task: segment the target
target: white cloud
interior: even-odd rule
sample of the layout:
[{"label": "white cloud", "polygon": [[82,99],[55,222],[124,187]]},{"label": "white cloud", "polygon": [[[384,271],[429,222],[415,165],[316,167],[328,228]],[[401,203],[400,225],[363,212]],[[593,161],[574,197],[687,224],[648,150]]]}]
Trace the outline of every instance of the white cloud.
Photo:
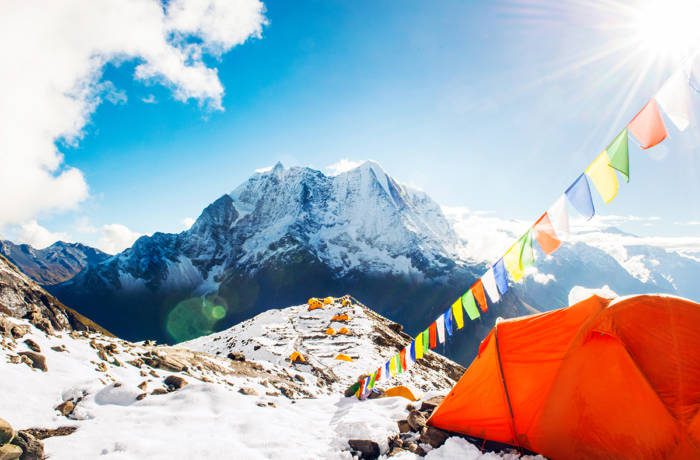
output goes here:
[{"label": "white cloud", "polygon": [[110,61],[118,63],[133,59],[138,63],[134,77],[138,80],[160,83],[170,88],[179,101],[195,100],[212,110],[220,109],[224,90],[215,68],[208,67],[203,58],[206,54],[217,56],[251,37],[259,37],[265,22],[263,4],[258,0],[171,0],[164,5],[161,1],[89,0],[42,1],[6,0],[0,5],[0,58],[5,64],[0,75],[0,195],[0,225],[28,222],[40,213],[73,209],[88,196],[88,186],[82,172],[67,165],[56,143],[76,144],[83,136],[83,129],[102,99],[117,103],[126,103],[126,94],[109,82],[101,82],[103,66]]},{"label": "white cloud", "polygon": [[193,224],[197,220],[191,217],[186,217],[181,222],[183,230],[188,230]]},{"label": "white cloud", "polygon": [[274,166],[266,166],[264,167],[258,168],[253,171],[256,173],[263,174],[273,170]]},{"label": "white cloud", "polygon": [[101,250],[110,254],[115,254],[131,246],[141,234],[133,231],[127,227],[121,224],[108,224],[103,226],[99,229],[101,235],[97,241],[96,246]]},{"label": "white cloud", "polygon": [[141,98],[141,101],[147,104],[155,104],[158,102],[153,94],[149,94],[148,96]]},{"label": "white cloud", "polygon": [[526,268],[526,276],[529,276],[537,283],[545,285],[552,281],[556,281],[556,277],[552,274],[543,273],[538,270],[537,267],[531,266]]},{"label": "white cloud", "polygon": [[17,229],[16,240],[17,243],[25,243],[30,245],[35,248],[39,249],[47,247],[59,240],[68,240],[68,236],[64,233],[54,233],[42,226],[35,220],[30,220],[30,221],[20,224]]},{"label": "white cloud", "polygon": [[334,176],[353,169],[359,166],[365,162],[363,160],[359,161],[350,160],[345,157],[337,162],[329,165],[322,169],[328,175]]}]

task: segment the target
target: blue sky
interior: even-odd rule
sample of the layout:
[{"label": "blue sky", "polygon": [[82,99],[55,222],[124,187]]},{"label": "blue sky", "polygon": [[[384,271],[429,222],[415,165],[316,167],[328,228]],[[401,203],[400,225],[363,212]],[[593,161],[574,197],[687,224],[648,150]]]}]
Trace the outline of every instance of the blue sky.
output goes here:
[{"label": "blue sky", "polygon": [[[255,169],[281,161],[285,166],[306,164],[320,169],[345,157],[352,160],[375,159],[398,181],[424,189],[440,204],[492,211],[502,218],[535,219],[572,182],[667,78],[678,62],[669,55],[653,55],[638,44],[612,52],[634,33],[614,9],[590,7],[591,1],[553,7],[507,1],[359,2],[325,1],[265,1],[267,21],[260,38],[252,38],[219,57],[206,57],[204,62],[217,70],[225,91],[220,112],[195,101],[175,101],[170,85],[133,80],[136,59],[106,66],[101,81],[112,81],[120,100],[99,104],[77,143],[58,143],[66,164],[83,171],[91,195],[72,211],[40,213],[37,221],[48,230],[89,242],[96,236],[80,230],[81,225],[96,227],[117,222],[139,233],[181,230],[185,218],[196,217],[204,206],[248,178]],[[700,227],[680,224],[700,220],[700,134],[696,124],[681,134],[667,122],[671,139],[649,152],[631,147],[631,183],[621,185],[620,195],[608,206],[598,205],[601,213],[662,218],[651,222],[630,222],[630,231],[662,235],[695,235]]]}]

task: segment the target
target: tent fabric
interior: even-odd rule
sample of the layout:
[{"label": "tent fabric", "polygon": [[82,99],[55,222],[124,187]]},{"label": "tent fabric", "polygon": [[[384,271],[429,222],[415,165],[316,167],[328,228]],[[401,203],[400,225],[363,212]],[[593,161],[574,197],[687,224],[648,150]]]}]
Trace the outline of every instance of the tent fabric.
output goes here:
[{"label": "tent fabric", "polygon": [[700,333],[700,304],[673,296],[641,295],[612,300],[594,296],[569,307],[535,315],[498,322],[481,344],[478,355],[456,385],[429,419],[428,424],[441,429],[527,449],[553,459],[673,459],[700,458]]},{"label": "tent fabric", "polygon": [[388,389],[384,392],[384,396],[389,397],[402,397],[411,401],[414,402],[418,400],[417,396],[408,388],[405,386],[396,386]]}]

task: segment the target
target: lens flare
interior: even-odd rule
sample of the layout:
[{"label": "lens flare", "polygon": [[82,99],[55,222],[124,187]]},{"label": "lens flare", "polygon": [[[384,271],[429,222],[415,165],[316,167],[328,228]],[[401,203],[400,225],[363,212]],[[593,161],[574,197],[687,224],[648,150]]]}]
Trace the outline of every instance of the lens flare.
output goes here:
[{"label": "lens flare", "polygon": [[196,297],[181,301],[170,310],[167,316],[166,323],[166,329],[170,337],[176,342],[180,342],[193,339],[214,332],[215,325],[226,316],[228,309],[226,304],[221,298],[217,297],[210,298],[206,297]]}]

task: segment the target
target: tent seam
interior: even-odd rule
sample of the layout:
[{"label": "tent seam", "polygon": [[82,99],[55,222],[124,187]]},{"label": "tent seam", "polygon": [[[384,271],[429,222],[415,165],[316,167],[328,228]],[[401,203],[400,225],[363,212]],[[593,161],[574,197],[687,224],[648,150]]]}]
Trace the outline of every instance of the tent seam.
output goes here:
[{"label": "tent seam", "polygon": [[515,425],[514,414],[506,382],[502,363],[501,359],[500,348],[498,337],[498,324],[496,324],[494,328],[494,336],[496,348],[496,355],[498,362],[499,367],[499,371],[504,392],[506,398],[506,402],[509,410],[511,424],[511,428],[513,433],[513,438],[518,449],[522,449]]}]

